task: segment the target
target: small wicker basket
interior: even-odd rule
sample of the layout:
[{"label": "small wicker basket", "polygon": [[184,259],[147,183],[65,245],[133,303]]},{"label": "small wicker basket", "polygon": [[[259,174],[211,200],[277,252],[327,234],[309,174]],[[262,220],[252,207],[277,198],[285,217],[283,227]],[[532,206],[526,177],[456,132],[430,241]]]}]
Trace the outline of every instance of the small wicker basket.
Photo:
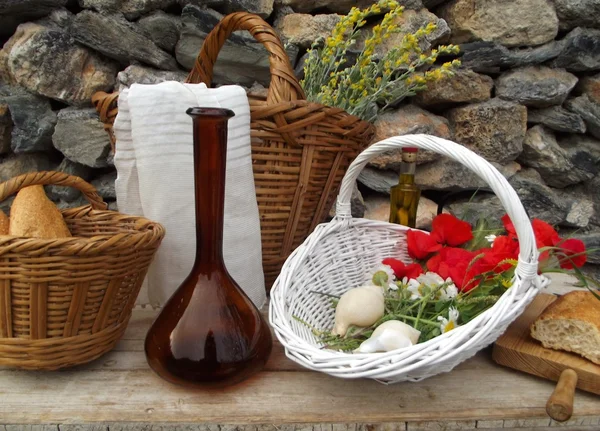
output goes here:
[{"label": "small wicker basket", "polygon": [[[250,95],[252,153],[254,177],[261,227],[263,266],[267,291],[277,276],[285,259],[328,214],[337,194],[344,172],[356,155],[370,143],[374,132],[372,125],[342,110],[307,101],[284,48],[275,31],[260,16],[238,11],[226,16],[207,36],[201,48],[194,67],[185,82],[211,84],[214,64],[222,47],[233,31],[246,30],[269,51],[271,80],[267,96]],[[112,125],[118,111],[117,103],[118,93],[108,94],[101,92],[94,95],[93,102],[113,143]]]},{"label": "small wicker basket", "polygon": [[79,178],[58,172],[38,172],[18,176],[0,185],[0,202],[26,186],[51,184],[74,187],[82,192],[91,205],[61,211],[73,237],[47,239],[0,236],[0,365],[28,369],[57,369],[88,362],[111,350],[122,335],[128,323],[136,297],[151,261],[164,235],[163,226],[140,217],[127,216],[114,211],[106,211],[106,205],[93,186]]},{"label": "small wicker basket", "polygon": [[[386,139],[373,145],[359,155],[349,168],[343,180],[337,204],[336,216],[330,223],[319,225],[303,244],[290,255],[272,289],[269,316],[276,335],[285,348],[286,354],[292,360],[310,369],[345,378],[372,378],[384,383],[420,380],[451,369],[497,339],[548,281],[537,274],[538,253],[532,227],[518,196],[503,176],[489,163],[468,149],[450,141],[426,135],[407,135]],[[384,353],[358,354],[339,352],[324,349],[307,326],[299,322],[294,316],[317,328],[331,328],[335,313],[326,297],[309,293],[315,291],[338,295],[369,280],[373,270],[386,257],[395,257],[410,263],[406,247],[406,227],[379,221],[351,218],[350,202],[353,185],[360,172],[371,159],[385,152],[411,146],[437,152],[466,165],[490,185],[504,206],[515,226],[520,244],[520,254],[512,286],[497,302],[494,306],[468,323],[426,342],[406,348]]]}]

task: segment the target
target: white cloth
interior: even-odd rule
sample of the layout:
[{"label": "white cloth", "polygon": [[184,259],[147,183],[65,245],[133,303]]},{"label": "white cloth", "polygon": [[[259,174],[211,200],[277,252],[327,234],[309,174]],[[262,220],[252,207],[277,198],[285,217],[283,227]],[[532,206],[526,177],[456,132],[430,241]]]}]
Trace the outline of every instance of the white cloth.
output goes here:
[{"label": "white cloth", "polygon": [[152,85],[135,84],[120,93],[118,114],[115,120],[116,152],[114,160],[118,175],[115,184],[119,212],[142,216],[162,224],[166,230],[166,235],[154,259],[136,303],[161,307],[190,272],[195,256],[195,212],[192,119],[185,112],[190,106],[230,108],[236,115],[229,120],[228,126],[223,245],[224,261],[229,272],[257,307],[262,307],[266,298],[263,274],[259,216],[252,169],[250,138],[250,110],[245,90],[238,86],[225,86],[211,90],[204,84],[186,84],[170,81]]}]

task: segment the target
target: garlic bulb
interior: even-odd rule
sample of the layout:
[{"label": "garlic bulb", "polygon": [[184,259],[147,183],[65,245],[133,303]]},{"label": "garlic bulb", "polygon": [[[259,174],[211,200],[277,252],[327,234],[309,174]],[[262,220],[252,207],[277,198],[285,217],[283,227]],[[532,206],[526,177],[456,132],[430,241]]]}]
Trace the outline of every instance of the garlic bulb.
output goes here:
[{"label": "garlic bulb", "polygon": [[355,352],[364,353],[385,352],[413,345],[417,343],[420,335],[420,331],[403,322],[395,320],[390,320],[379,325],[373,332],[370,338],[364,341]]},{"label": "garlic bulb", "polygon": [[340,298],[336,308],[335,317],[335,325],[332,333],[341,336],[345,335],[350,325],[355,325],[361,327],[366,327],[373,324],[382,317],[385,311],[383,289],[379,286],[370,285],[354,288],[344,293]]}]

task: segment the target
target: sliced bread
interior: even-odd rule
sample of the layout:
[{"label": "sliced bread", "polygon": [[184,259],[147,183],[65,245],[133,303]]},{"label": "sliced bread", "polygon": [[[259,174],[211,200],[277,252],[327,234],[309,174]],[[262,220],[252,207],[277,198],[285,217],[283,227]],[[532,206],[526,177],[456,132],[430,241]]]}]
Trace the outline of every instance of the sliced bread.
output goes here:
[{"label": "sliced bread", "polygon": [[560,297],[546,308],[531,326],[531,336],[542,343],[544,347],[576,353],[600,365],[600,301],[590,291],[572,291]]}]

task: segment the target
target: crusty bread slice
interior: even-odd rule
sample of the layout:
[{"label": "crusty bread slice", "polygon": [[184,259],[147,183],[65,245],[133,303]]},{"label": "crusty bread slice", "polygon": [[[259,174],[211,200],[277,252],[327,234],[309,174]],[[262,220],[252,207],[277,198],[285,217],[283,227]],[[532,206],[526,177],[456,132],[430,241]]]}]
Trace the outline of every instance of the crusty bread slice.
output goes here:
[{"label": "crusty bread slice", "polygon": [[6,215],[1,209],[0,211],[0,235],[6,235],[8,234],[9,226],[9,219]]},{"label": "crusty bread slice", "polygon": [[560,297],[546,308],[531,326],[531,336],[542,342],[544,347],[577,353],[595,363],[600,365],[600,301],[590,291],[572,291]]},{"label": "crusty bread slice", "polygon": [[9,235],[25,237],[48,238],[53,238],[70,237],[71,235],[60,211],[51,200],[47,198],[43,186],[38,185],[23,188],[18,192],[12,204],[10,214]]}]

